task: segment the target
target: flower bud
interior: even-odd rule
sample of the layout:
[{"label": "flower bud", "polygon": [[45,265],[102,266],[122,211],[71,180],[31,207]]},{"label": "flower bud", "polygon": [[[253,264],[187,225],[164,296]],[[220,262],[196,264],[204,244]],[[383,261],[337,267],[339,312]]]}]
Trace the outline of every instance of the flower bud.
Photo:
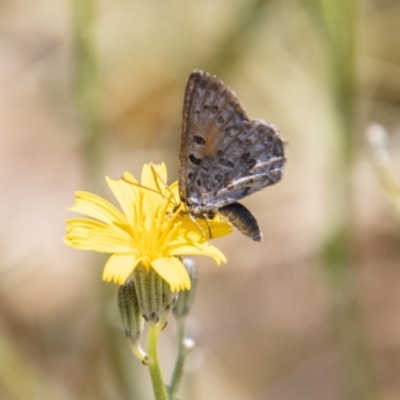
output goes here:
[{"label": "flower bud", "polygon": [[173,309],[173,312],[176,318],[185,317],[189,313],[195,297],[197,282],[197,268],[195,263],[193,259],[185,257],[183,260],[183,263],[186,268],[190,277],[191,283],[191,289],[179,292],[178,298],[176,303]]},{"label": "flower bud", "polygon": [[143,317],[147,322],[156,324],[159,320],[164,308],[163,301],[163,280],[152,267],[148,270],[142,265],[138,265],[133,272],[133,278],[135,283],[138,301]]},{"label": "flower bud", "polygon": [[139,343],[143,329],[143,319],[136,292],[135,285],[133,280],[129,280],[125,284],[120,286],[118,290],[118,307],[121,318],[125,336],[129,341],[133,352],[146,366],[148,363],[148,357],[141,348]]},{"label": "flower bud", "polygon": [[118,307],[120,314],[124,331],[126,337],[135,341],[139,341],[142,332],[143,326],[143,320],[141,312],[136,294],[135,285],[133,280],[129,280],[123,285],[119,287],[118,292]]}]

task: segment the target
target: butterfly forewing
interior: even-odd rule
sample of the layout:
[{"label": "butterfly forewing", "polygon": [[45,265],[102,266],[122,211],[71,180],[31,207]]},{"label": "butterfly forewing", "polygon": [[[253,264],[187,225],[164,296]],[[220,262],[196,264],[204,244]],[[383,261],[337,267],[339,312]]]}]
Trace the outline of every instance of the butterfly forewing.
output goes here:
[{"label": "butterfly forewing", "polygon": [[[229,127],[248,120],[247,116],[233,92],[222,83],[219,79],[201,71],[194,71],[190,76],[186,87],[183,112],[182,133],[180,160],[179,186],[182,199],[199,198],[210,189],[204,188],[199,172],[208,172],[208,163],[201,163],[205,160],[209,161],[215,157],[217,153],[222,151],[221,142],[223,138],[221,134]],[[223,188],[223,182],[217,183],[219,188]]]}]

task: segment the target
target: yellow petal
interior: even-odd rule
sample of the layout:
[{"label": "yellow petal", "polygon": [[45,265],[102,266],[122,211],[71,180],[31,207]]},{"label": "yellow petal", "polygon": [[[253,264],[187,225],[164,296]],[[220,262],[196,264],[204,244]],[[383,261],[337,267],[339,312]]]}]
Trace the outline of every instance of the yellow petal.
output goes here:
[{"label": "yellow petal", "polygon": [[130,172],[126,171],[125,171],[123,175],[124,179],[128,182],[131,183],[138,184],[138,181],[136,179]]},{"label": "yellow petal", "polygon": [[[163,170],[152,164],[146,164],[143,166],[142,173],[141,184],[143,188],[141,192],[142,194],[141,205],[142,209],[142,213],[145,217],[144,222],[145,229],[149,231],[160,207],[163,205],[166,199],[163,193],[165,190],[165,183],[161,182],[158,173],[163,173]],[[164,174],[166,175],[165,165],[164,167]]]},{"label": "yellow petal", "polygon": [[113,205],[106,200],[94,194],[87,192],[81,191],[75,192],[76,198],[73,207],[69,208],[69,210],[77,212],[96,219],[105,223],[110,224],[114,222],[117,222],[122,225],[127,224],[126,217]]},{"label": "yellow petal", "polygon": [[225,236],[231,233],[233,229],[230,223],[221,220],[215,219],[211,220],[203,218],[194,218],[189,215],[182,215],[182,230],[192,230],[197,229],[205,240],[209,240],[210,232],[211,234],[211,239],[214,239]]},{"label": "yellow petal", "polygon": [[119,253],[135,253],[136,250],[132,244],[132,237],[128,232],[113,225],[108,225],[97,221],[80,218],[76,218],[66,221],[67,227],[67,233],[64,239],[65,243],[72,247],[82,249],[108,253],[118,252]]},{"label": "yellow petal", "polygon": [[103,273],[103,280],[109,282],[111,281],[117,284],[121,285],[125,283],[129,276],[140,261],[140,258],[137,258],[133,255],[127,255],[113,254],[108,260],[105,266]]},{"label": "yellow petal", "polygon": [[64,242],[68,245],[75,248],[86,250],[93,250],[92,244],[90,240],[90,233],[95,230],[99,230],[103,229],[108,226],[103,223],[98,221],[81,218],[74,218],[66,221],[66,225],[67,233],[64,238]]},{"label": "yellow petal", "polygon": [[173,265],[176,272],[180,277],[180,281],[181,283],[179,287],[177,287],[177,290],[189,290],[191,287],[191,282],[190,277],[183,263],[176,257],[169,257],[169,262]]},{"label": "yellow petal", "polygon": [[103,229],[103,228],[108,226],[108,225],[102,222],[94,220],[92,220],[84,218],[71,218],[66,221],[66,226],[67,232],[74,230],[75,231],[81,231],[86,232],[90,230],[97,229]]},{"label": "yellow petal", "polygon": [[116,181],[106,177],[106,180],[111,190],[118,201],[129,223],[134,223],[134,209],[133,204],[138,199],[140,189],[136,185],[135,187],[135,182],[129,183],[121,179]]},{"label": "yellow petal", "polygon": [[166,165],[163,163],[159,164],[149,164],[149,170],[151,174],[151,179],[153,183],[153,188],[156,189],[162,193],[164,193],[167,188],[167,172]]},{"label": "yellow petal", "polygon": [[110,229],[105,229],[102,231],[95,231],[90,234],[89,240],[92,246],[92,250],[99,252],[108,253],[137,254],[138,250],[132,243],[132,238],[128,235],[123,235],[122,232],[117,232]]},{"label": "yellow petal", "polygon": [[201,255],[208,256],[212,258],[216,261],[217,265],[221,265],[221,262],[225,263],[227,262],[226,258],[222,252],[213,245],[208,244],[208,241],[203,243],[197,243],[194,245],[187,244],[185,245],[181,245],[174,247],[171,246],[168,251],[168,254],[176,256],[191,255]]},{"label": "yellow petal", "polygon": [[175,198],[178,200],[179,200],[179,186],[178,181],[175,181],[169,186],[168,190],[172,193],[173,193]]},{"label": "yellow petal", "polygon": [[190,278],[184,266],[181,261],[174,257],[163,257],[152,261],[151,265],[154,269],[170,286],[171,291],[177,291],[181,290],[190,289],[191,285]]}]

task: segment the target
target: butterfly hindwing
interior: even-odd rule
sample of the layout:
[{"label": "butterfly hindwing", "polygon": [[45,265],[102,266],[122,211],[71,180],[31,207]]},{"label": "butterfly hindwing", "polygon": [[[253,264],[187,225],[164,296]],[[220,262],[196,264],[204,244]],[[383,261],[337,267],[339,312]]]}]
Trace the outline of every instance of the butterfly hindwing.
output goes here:
[{"label": "butterfly hindwing", "polygon": [[[263,121],[247,121],[242,123],[229,127],[221,134],[222,151],[213,157],[206,158],[202,161],[203,167],[211,171],[206,175],[201,169],[197,169],[197,176],[206,181],[210,185],[204,184],[206,190],[202,195],[207,203],[211,198],[218,208],[238,200],[280,180],[284,164],[283,142],[275,128]],[[218,168],[212,168],[213,164]]]}]

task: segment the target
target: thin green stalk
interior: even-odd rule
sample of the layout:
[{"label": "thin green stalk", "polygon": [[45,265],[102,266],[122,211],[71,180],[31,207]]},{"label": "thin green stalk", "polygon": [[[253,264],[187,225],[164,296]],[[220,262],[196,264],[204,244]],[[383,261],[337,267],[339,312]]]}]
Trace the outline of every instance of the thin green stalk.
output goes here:
[{"label": "thin green stalk", "polygon": [[102,141],[100,117],[100,90],[98,60],[96,34],[96,0],[71,0],[72,6],[74,28],[75,48],[75,80],[76,98],[81,128],[83,148],[86,161],[87,161],[88,181],[96,188],[99,178],[103,179],[101,164],[103,158],[101,153]]},{"label": "thin green stalk", "polygon": [[177,393],[183,374],[183,368],[185,359],[187,355],[187,349],[184,344],[185,334],[185,324],[186,318],[182,317],[182,318],[177,319],[178,329],[178,353],[176,361],[175,366],[171,380],[170,389],[169,387],[170,400],[175,400]]},{"label": "thin green stalk", "polygon": [[161,370],[158,358],[158,337],[160,332],[160,328],[156,325],[150,325],[149,329],[148,338],[148,344],[147,348],[149,359],[150,359],[149,370],[152,382],[155,400],[168,400],[168,397]]},{"label": "thin green stalk", "polygon": [[323,253],[323,260],[330,286],[336,335],[341,352],[342,364],[347,386],[347,399],[375,400],[379,398],[375,372],[371,361],[369,345],[366,338],[362,314],[355,282],[355,267],[357,262],[354,199],[351,178],[356,151],[355,120],[355,55],[356,39],[355,28],[358,2],[345,0],[318,0],[319,15],[323,28],[330,70],[332,103],[337,125],[338,152],[336,162],[336,199],[334,212],[335,228],[326,243]]},{"label": "thin green stalk", "polygon": [[267,6],[272,2],[269,0],[249,0],[242,3],[242,7],[235,20],[230,24],[230,28],[224,33],[219,45],[215,52],[211,56],[208,64],[207,69],[219,75],[226,75],[226,71],[234,69],[245,53],[249,42],[252,40],[252,32],[259,25],[265,23],[265,14],[267,11]]}]

